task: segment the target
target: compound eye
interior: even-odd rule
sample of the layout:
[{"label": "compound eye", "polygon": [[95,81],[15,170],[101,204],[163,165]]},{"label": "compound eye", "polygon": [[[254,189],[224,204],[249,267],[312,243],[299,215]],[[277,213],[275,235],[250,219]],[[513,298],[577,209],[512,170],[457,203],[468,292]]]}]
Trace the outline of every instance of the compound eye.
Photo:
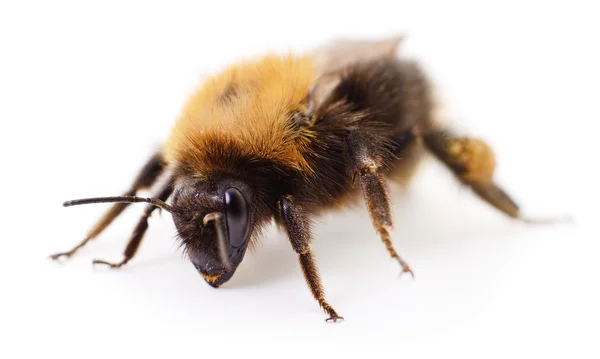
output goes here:
[{"label": "compound eye", "polygon": [[224,200],[225,216],[229,242],[232,247],[240,247],[245,243],[249,228],[249,221],[248,206],[246,200],[241,192],[232,186],[225,191]]}]

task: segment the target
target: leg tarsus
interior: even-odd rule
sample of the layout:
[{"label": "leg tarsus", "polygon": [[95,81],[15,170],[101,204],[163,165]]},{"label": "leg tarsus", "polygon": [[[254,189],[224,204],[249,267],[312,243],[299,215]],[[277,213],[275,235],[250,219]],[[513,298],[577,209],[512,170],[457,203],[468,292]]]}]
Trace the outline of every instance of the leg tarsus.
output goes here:
[{"label": "leg tarsus", "polygon": [[[159,208],[151,204],[146,206],[143,214],[135,228],[124,251],[124,257],[122,261],[118,263],[112,263],[102,260],[94,260],[92,265],[100,264],[107,265],[111,268],[120,268],[128,262],[134,257],[145,234],[148,228],[148,222],[149,218],[154,211]],[[172,188],[169,181],[156,197],[165,202],[172,193]]]},{"label": "leg tarsus", "polygon": [[414,274],[410,266],[397,253],[393,245],[389,231],[392,227],[391,207],[383,180],[373,167],[368,166],[363,168],[359,171],[360,175],[360,182],[364,198],[374,226],[382,242],[383,242],[391,257],[397,260],[402,268],[401,274],[409,272],[414,279]]},{"label": "leg tarsus", "polygon": [[[124,257],[122,261],[117,263],[113,263],[102,260],[93,260],[93,265],[101,264],[109,266],[111,268],[119,268],[126,264],[134,257],[145,234],[148,228],[148,220],[151,215],[158,207],[151,204],[148,204],[145,208],[144,212],[137,224],[133,232],[123,253]],[[171,181],[168,181],[158,194],[157,198],[163,201],[166,201],[172,193]],[[50,258],[57,259],[63,256],[70,256],[79,248],[85,244],[84,242],[69,252],[57,254]]]},{"label": "leg tarsus", "polygon": [[76,247],[71,250],[72,251],[57,253],[53,254],[48,256],[48,258],[54,261],[58,261],[62,258],[69,258],[77,251],[78,247]]},{"label": "leg tarsus", "polygon": [[99,264],[106,265],[111,268],[116,269],[116,268],[120,268],[124,265],[129,261],[129,258],[126,258],[121,261],[122,262],[114,263],[109,262],[102,260],[96,260],[98,259],[93,260],[92,265],[94,266]]},{"label": "leg tarsus", "polygon": [[330,317],[325,320],[327,322],[331,321],[335,322],[344,320],[344,318],[343,317],[338,315],[336,311],[323,299],[319,301],[319,303],[322,308],[329,316]]},{"label": "leg tarsus", "polygon": [[331,316],[324,321],[328,322],[332,321],[334,322],[341,321],[345,320],[344,317],[339,316],[336,314],[331,315],[330,313]]},{"label": "leg tarsus", "polygon": [[344,318],[339,316],[332,306],[325,300],[325,296],[316,266],[312,254],[309,250],[304,253],[299,254],[299,261],[306,281],[313,296],[318,301],[319,305],[330,317],[325,321],[329,321],[331,320],[335,322]]},{"label": "leg tarsus", "polygon": [[467,182],[479,197],[494,207],[512,218],[527,224],[542,225],[547,225],[561,223],[573,223],[573,217],[567,214],[548,217],[529,217],[522,212],[519,207],[504,190],[497,185],[490,181],[490,182],[482,184],[474,182]]},{"label": "leg tarsus", "polygon": [[[95,238],[117,217],[118,217],[129,204],[127,203],[115,203],[103,216],[96,224],[83,240],[78,244],[68,251],[54,254],[48,257],[53,260],[57,260],[62,257],[70,258],[80,249],[85,246],[88,242]],[[131,195],[135,194],[135,192],[129,191],[123,195]]]},{"label": "leg tarsus", "polygon": [[414,280],[414,273],[406,261],[405,261],[398,255],[393,246],[390,235],[387,229],[384,226],[377,231],[379,235],[389,253],[391,257],[397,260],[400,265],[402,269],[400,276],[401,276],[405,273],[409,273]]},{"label": "leg tarsus", "polygon": [[521,216],[518,218],[527,224],[542,225],[548,225],[560,223],[570,223],[570,224],[574,223],[574,219],[572,215],[569,214],[559,215],[551,217],[533,217]]},{"label": "leg tarsus", "polygon": [[405,272],[410,274],[413,281],[415,276],[414,273],[407,263],[400,258],[402,257],[396,257],[397,260],[400,264],[402,268],[402,270],[400,274],[400,276],[403,276]]}]

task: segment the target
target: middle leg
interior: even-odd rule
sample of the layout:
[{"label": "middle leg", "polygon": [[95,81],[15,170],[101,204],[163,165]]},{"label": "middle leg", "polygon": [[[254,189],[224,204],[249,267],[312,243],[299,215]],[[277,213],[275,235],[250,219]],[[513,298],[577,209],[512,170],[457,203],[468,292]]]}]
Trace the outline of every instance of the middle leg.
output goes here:
[{"label": "middle leg", "polygon": [[402,269],[402,273],[410,273],[414,279],[414,274],[407,262],[400,257],[394,247],[391,239],[390,232],[393,228],[393,224],[391,212],[391,207],[385,181],[379,170],[381,166],[380,161],[382,161],[372,154],[376,151],[368,148],[367,137],[363,137],[358,133],[352,133],[349,138],[349,150],[354,164],[355,176],[359,178],[361,189],[374,227],[389,253],[391,257],[398,261]]}]

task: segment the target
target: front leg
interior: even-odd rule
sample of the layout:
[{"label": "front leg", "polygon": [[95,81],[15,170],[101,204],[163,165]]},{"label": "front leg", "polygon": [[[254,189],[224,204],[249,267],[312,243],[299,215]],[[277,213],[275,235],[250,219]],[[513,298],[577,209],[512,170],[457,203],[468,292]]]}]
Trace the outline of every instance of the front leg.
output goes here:
[{"label": "front leg", "polygon": [[[93,265],[100,264],[106,265],[112,268],[119,268],[126,264],[134,257],[145,234],[148,228],[148,220],[151,215],[158,207],[154,205],[147,205],[133,232],[130,237],[123,254],[123,259],[119,262],[113,263],[103,260],[93,259]],[[157,197],[159,200],[166,201],[170,196],[173,190],[171,182],[171,178],[159,191]]]},{"label": "front leg", "polygon": [[279,204],[280,215],[293,248],[298,255],[300,264],[306,281],[311,291],[313,296],[318,302],[321,308],[330,316],[326,321],[331,321],[343,320],[344,318],[338,315],[331,305],[327,303],[318,272],[310,247],[311,238],[310,221],[307,214],[302,207],[294,203],[294,198],[289,195],[280,197]]},{"label": "front leg", "polygon": [[[150,188],[165,170],[165,164],[161,153],[157,153],[151,157],[140,171],[136,178],[133,182],[129,190],[122,194],[124,196],[135,196],[139,190]],[[78,250],[86,245],[91,240],[95,238],[99,235],[132,203],[114,203],[112,206],[88,233],[86,237],[78,244],[70,250],[66,252],[57,253],[50,256],[51,260],[57,260],[64,257],[68,258],[74,255]]]},{"label": "front leg", "polygon": [[402,273],[410,273],[414,279],[414,274],[409,266],[397,253],[392,244],[390,233],[393,227],[391,212],[391,208],[385,181],[382,175],[379,171],[382,161],[381,156],[377,156],[377,148],[371,148],[369,137],[362,136],[361,133],[355,132],[349,136],[349,149],[355,169],[355,178],[358,177],[360,182],[362,192],[374,227],[392,258],[396,259],[402,267]]}]

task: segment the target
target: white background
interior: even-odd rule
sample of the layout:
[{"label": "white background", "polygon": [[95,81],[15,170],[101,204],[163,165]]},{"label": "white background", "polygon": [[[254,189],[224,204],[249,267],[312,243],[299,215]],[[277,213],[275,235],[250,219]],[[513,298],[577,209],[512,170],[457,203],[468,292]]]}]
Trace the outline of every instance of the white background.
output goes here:
[{"label": "white background", "polygon": [[[128,357],[156,356],[182,357],[246,356],[267,354],[315,356],[356,354],[391,357],[538,357],[545,355],[579,358],[599,357],[599,297],[598,162],[600,57],[597,51],[600,31],[595,2],[504,2],[500,5],[425,1],[368,2],[235,3],[227,1],[152,4],[148,2],[2,2],[0,6],[0,141],[2,161],[0,259],[0,299],[1,357]],[[64,266],[49,262],[45,256],[76,244],[106,207],[102,205],[62,209],[61,201],[81,197],[118,194],[125,189],[147,156],[164,139],[184,100],[206,75],[242,57],[259,55],[267,51],[304,50],[336,37],[375,38],[397,33],[408,35],[404,53],[421,59],[437,84],[456,129],[483,137],[496,148],[499,165],[496,179],[532,214],[573,213],[575,225],[529,226],[507,220],[457,184],[441,165],[428,160],[405,193],[394,190],[395,244],[416,272],[416,279],[398,278],[399,267],[388,256],[362,207],[323,218],[316,230],[314,247],[328,300],[347,321],[329,325],[306,287],[294,254],[285,237],[270,229],[259,251],[246,257],[233,279],[218,291],[206,285],[176,247],[174,227],[168,215],[155,216],[137,257],[120,271],[92,270],[91,259],[118,260],[143,205],[131,208],[97,240]]]}]

